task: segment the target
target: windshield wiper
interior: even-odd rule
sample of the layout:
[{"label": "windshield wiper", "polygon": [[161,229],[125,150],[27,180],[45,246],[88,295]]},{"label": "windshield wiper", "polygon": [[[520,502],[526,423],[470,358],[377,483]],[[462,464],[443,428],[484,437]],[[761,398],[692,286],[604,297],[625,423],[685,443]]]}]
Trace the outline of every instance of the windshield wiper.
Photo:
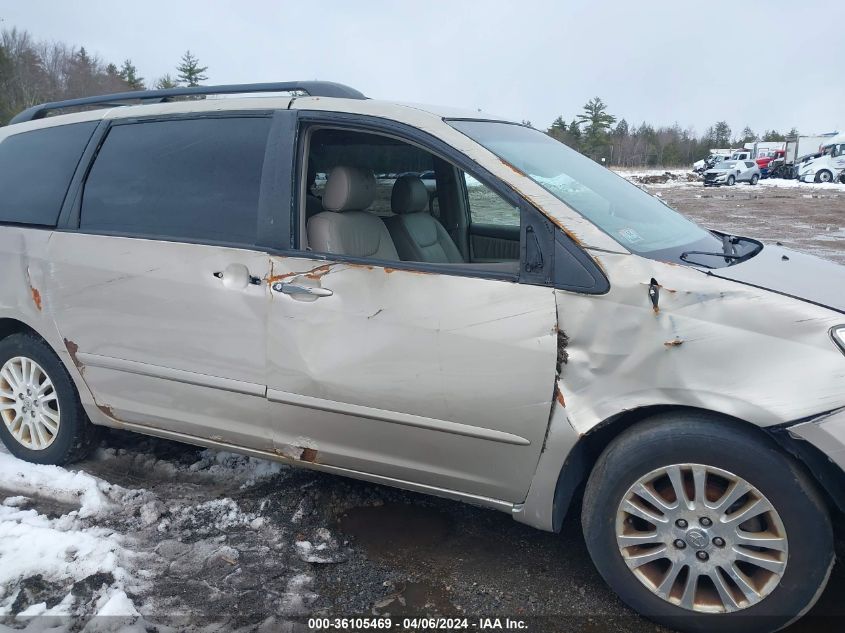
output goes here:
[{"label": "windshield wiper", "polygon": [[686,251],[681,253],[679,257],[683,261],[697,265],[703,266],[709,268],[715,268],[717,267],[688,260],[688,256],[693,255],[698,255],[720,257],[729,260],[738,260],[743,259],[746,255],[741,255],[719,252],[698,251],[692,250],[694,251]]}]

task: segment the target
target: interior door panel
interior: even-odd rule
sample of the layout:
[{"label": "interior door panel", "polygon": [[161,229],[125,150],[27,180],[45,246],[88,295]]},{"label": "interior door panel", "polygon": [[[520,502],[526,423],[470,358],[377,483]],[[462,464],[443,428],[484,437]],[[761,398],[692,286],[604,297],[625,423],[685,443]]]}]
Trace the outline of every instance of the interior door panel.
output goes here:
[{"label": "interior door panel", "polygon": [[487,225],[474,223],[470,225],[469,232],[473,261],[480,262],[508,260],[518,260],[520,256],[520,226]]}]

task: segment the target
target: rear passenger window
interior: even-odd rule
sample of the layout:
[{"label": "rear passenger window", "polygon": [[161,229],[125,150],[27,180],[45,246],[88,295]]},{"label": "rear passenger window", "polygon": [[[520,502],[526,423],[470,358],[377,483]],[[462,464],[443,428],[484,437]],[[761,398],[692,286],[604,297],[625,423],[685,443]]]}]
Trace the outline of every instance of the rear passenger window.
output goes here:
[{"label": "rear passenger window", "polygon": [[83,195],[80,224],[82,230],[130,235],[247,244],[256,243],[259,190],[266,144],[271,123],[270,118],[211,118],[151,122],[116,125],[110,130],[87,179]]},{"label": "rear passenger window", "polygon": [[7,136],[0,144],[0,222],[55,226],[71,179],[86,145],[99,122],[89,122],[56,126]]}]

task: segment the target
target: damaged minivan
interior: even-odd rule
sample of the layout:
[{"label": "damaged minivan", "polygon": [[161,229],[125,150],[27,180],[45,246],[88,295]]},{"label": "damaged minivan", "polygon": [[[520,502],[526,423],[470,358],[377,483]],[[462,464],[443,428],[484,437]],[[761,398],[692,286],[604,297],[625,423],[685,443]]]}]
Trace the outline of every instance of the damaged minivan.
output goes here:
[{"label": "damaged minivan", "polygon": [[770,631],[783,627],[809,610],[824,589],[834,563],[833,519],[845,506],[845,267],[780,246],[699,226],[611,172],[533,128],[487,115],[371,100],[352,88],[327,82],[293,82],[135,92],[33,106],[0,131],[0,436],[11,454],[36,463],[64,465],[85,455],[101,425],[257,456],[494,508],[542,530],[559,531],[566,513],[580,514],[586,544],[600,574],[628,605],[661,624],[685,631]]}]

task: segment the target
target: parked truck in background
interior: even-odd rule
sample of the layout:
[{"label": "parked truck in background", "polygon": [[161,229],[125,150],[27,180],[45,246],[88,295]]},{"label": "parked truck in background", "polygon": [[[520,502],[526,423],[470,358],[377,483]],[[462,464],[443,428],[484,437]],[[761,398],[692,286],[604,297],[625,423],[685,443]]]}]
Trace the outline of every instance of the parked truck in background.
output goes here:
[{"label": "parked truck in background", "polygon": [[798,178],[799,167],[815,157],[822,152],[820,148],[829,143],[831,139],[838,134],[834,132],[829,134],[817,135],[799,136],[788,139],[784,145],[784,155],[773,158],[769,165],[769,177],[788,178]]},{"label": "parked truck in background", "polygon": [[845,134],[839,134],[829,138],[820,148],[820,155],[812,160],[807,161],[800,166],[798,177],[800,181],[826,183],[836,182],[845,169]]}]

